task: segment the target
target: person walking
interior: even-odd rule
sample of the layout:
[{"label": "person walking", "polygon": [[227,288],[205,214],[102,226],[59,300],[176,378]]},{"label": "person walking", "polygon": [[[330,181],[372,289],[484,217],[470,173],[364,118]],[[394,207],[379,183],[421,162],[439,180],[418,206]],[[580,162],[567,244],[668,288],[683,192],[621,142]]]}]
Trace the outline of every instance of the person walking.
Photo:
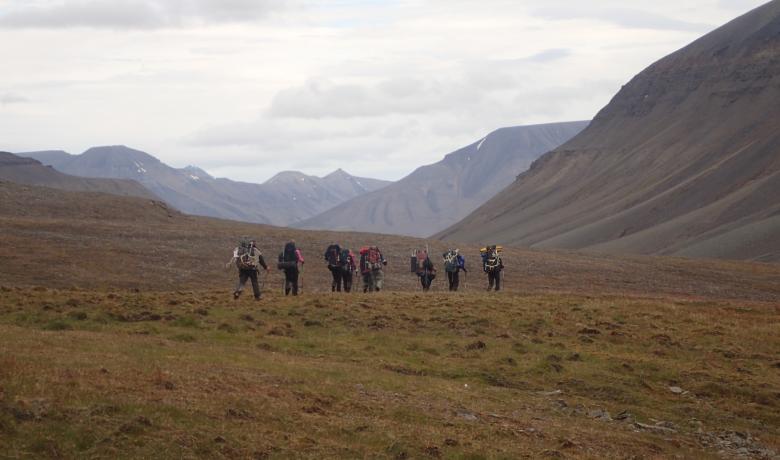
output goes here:
[{"label": "person walking", "polygon": [[342,247],[340,259],[341,279],[343,284],[344,291],[348,293],[351,292],[353,283],[353,275],[357,270],[357,266],[354,255],[351,250]]},{"label": "person walking", "polygon": [[299,266],[303,267],[304,259],[300,250],[296,248],[295,241],[292,240],[285,244],[284,250],[279,254],[278,261],[278,268],[284,271],[285,279],[284,291],[286,296],[290,294],[297,296],[299,292],[299,275],[300,273]]},{"label": "person walking", "polygon": [[332,292],[341,292],[341,288],[343,273],[341,261],[341,249],[339,245],[335,243],[329,245],[324,254],[324,258],[327,263],[327,266],[332,275]]},{"label": "person walking", "polygon": [[501,255],[501,247],[493,245],[494,246],[487,246],[482,249],[483,270],[488,276],[488,291],[492,290],[495,285],[495,291],[499,291],[501,288],[501,274],[504,267]]},{"label": "person walking", "polygon": [[432,282],[436,276],[436,269],[433,263],[430,259],[427,251],[419,251],[417,255],[418,262],[417,267],[417,275],[420,279],[421,285],[424,292],[429,291]]},{"label": "person walking", "polygon": [[361,247],[360,268],[364,280],[363,292],[379,292],[383,287],[384,275],[383,270],[387,263],[386,259],[377,246]]},{"label": "person walking", "polygon": [[252,287],[255,300],[260,300],[262,295],[258,280],[258,275],[259,267],[261,267],[267,272],[269,270],[261,252],[256,246],[255,240],[242,240],[234,250],[232,259],[227,263],[227,267],[234,263],[239,271],[239,279],[233,294],[234,301],[239,298],[248,280],[251,280]]},{"label": "person walking", "polygon": [[459,287],[459,273],[462,269],[463,273],[467,273],[465,266],[465,258],[459,253],[459,249],[450,249],[443,254],[445,270],[447,274],[449,291],[457,291]]}]

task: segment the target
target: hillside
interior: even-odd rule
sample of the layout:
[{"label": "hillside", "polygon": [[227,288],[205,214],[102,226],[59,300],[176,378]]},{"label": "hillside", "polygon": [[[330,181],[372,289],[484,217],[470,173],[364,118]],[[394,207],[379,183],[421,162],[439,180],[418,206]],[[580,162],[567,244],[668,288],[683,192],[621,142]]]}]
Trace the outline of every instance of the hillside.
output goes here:
[{"label": "hillside", "polygon": [[[417,277],[409,273],[408,258],[412,249],[429,245],[433,254],[445,252],[446,243],[401,236],[298,230],[184,215],[157,201],[95,193],[67,192],[52,193],[51,189],[0,182],[0,284],[95,288],[137,288],[163,290],[216,288],[230,291],[236,273],[223,267],[237,241],[242,236],[255,237],[271,263],[288,239],[294,238],[308,260],[303,274],[305,292],[322,292],[330,289],[330,276],[321,257],[326,246],[333,240],[354,249],[372,243],[380,246],[390,262],[386,281],[388,289],[418,291]],[[561,251],[533,251],[506,247],[506,286],[510,291],[531,292],[573,292],[594,294],[696,296],[741,299],[780,300],[780,267],[775,265],[635,256],[607,256]],[[478,267],[478,245],[460,246],[469,268],[465,291],[483,290],[485,281]],[[46,264],[28,255],[37,247],[48,247]],[[282,276],[273,269],[267,283],[274,290],[281,286]],[[433,290],[444,290],[446,281],[438,279],[434,284]]]},{"label": "hillside", "polygon": [[[0,457],[71,458],[378,458],[776,458],[780,449],[779,354],[780,265],[760,263],[505,249],[507,292],[485,294],[480,271],[470,271],[462,293],[441,292],[443,280],[434,281],[434,291],[423,295],[406,265],[410,248],[423,245],[423,240],[397,236],[293,230],[179,214],[157,201],[97,193],[69,192],[0,181]],[[279,273],[263,274],[264,300],[230,299],[237,273],[223,267],[238,236],[254,236],[271,257],[288,237],[295,237],[307,258],[301,297],[282,297]],[[350,245],[377,242],[389,256],[388,292],[377,294],[329,294],[329,275],[319,254],[333,239]],[[477,246],[461,247],[472,269]],[[433,251],[444,249],[444,243],[431,241]]]},{"label": "hillside", "polygon": [[559,148],[541,157],[517,181],[463,220],[436,236],[455,241],[494,241],[537,248],[587,249],[613,253],[667,254],[686,256],[780,261],[780,109],[780,1],[774,0],[718,29],[647,68],[629,82],[595,118],[587,129]]},{"label": "hillside", "polygon": [[122,179],[106,179],[84,178],[61,173],[49,167],[43,166],[40,162],[30,158],[21,157],[5,152],[0,152],[0,180],[22,184],[43,186],[62,190],[100,192],[123,196],[131,196],[154,199],[154,195],[135,181]]},{"label": "hillside", "polygon": [[362,231],[417,236],[428,236],[458,221],[507,186],[539,156],[563,143],[587,126],[588,122],[570,122],[498,129],[470,145],[449,154],[439,162],[419,168],[399,181],[372,193],[360,195],[326,212],[294,225],[299,228]]},{"label": "hillside", "polygon": [[371,191],[386,185],[385,181],[353,177],[342,171],[335,172],[325,178],[311,177],[298,172],[281,173],[263,184],[247,183],[212,177],[199,168],[191,166],[180,169],[172,168],[148,153],[122,146],[93,147],[80,155],[73,155],[60,151],[25,152],[19,155],[34,158],[64,173],[87,177],[132,179],[142,184],[149,190],[180,211],[190,214],[277,225],[286,225],[317,214],[355,196]]}]

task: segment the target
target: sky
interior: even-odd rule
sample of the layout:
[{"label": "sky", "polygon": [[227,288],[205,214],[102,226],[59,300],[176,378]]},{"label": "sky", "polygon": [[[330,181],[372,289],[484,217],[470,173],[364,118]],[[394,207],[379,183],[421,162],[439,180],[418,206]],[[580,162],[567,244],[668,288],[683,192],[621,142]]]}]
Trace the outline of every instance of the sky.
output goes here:
[{"label": "sky", "polygon": [[122,144],[148,152],[175,168],[195,164],[215,176],[260,183],[282,170],[297,170],[320,176],[341,168],[355,175],[395,180],[501,127],[591,119],[627,81],[647,66],[728,21],[765,2],[757,0],[657,0],[650,2],[607,0],[0,0],[0,151],[58,150],[80,153],[92,146]]}]

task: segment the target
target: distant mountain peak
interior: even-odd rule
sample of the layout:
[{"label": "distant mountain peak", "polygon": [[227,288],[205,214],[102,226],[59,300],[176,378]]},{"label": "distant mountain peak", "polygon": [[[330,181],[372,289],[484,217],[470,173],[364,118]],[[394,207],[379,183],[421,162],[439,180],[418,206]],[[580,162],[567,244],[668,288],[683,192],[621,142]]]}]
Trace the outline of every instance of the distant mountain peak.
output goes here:
[{"label": "distant mountain peak", "polygon": [[155,157],[145,152],[122,145],[109,145],[107,146],[98,146],[90,148],[81,154],[86,158],[93,157],[105,157],[115,159],[121,159],[141,162],[146,161],[152,163],[159,163],[160,161]]},{"label": "distant mountain peak", "polygon": [[303,182],[312,177],[298,171],[286,170],[288,171],[282,171],[278,173],[265,182],[267,184],[282,182],[295,181],[299,181]]},{"label": "distant mountain peak", "polygon": [[323,177],[323,179],[350,179],[355,177],[353,176],[341,168],[339,168]]},{"label": "distant mountain peak", "polygon": [[213,179],[213,176],[212,176],[202,169],[196,166],[190,165],[180,169],[181,171],[188,175],[191,179],[195,180],[206,179]]}]

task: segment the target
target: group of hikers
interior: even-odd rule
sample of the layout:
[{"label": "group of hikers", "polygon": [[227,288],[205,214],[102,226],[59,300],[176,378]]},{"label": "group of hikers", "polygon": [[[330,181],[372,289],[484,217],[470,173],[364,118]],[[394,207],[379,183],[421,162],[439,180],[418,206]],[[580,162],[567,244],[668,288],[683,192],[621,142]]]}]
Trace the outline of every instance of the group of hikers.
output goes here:
[{"label": "group of hikers", "polygon": [[[501,277],[504,267],[501,256],[502,246],[484,246],[480,251],[483,272],[487,274],[488,280],[488,291],[493,290],[499,291],[501,287]],[[437,274],[436,266],[430,258],[428,248],[415,251],[411,257],[410,265],[411,271],[419,277],[423,291],[428,291]],[[460,285],[460,272],[468,273],[465,264],[465,258],[458,249],[449,249],[442,254],[443,264],[447,277],[449,291],[457,291]]]},{"label": "group of hikers", "polygon": [[[348,248],[332,242],[326,249],[323,256],[332,277],[331,292],[353,292],[353,278],[360,273],[363,283],[363,293],[381,291],[384,286],[384,270],[388,261],[377,246],[363,246],[358,252],[359,258]],[[234,300],[239,298],[247,282],[250,281],[255,299],[260,300],[261,290],[257,275],[260,268],[268,272],[269,268],[254,240],[243,238],[234,250],[232,259],[225,266],[229,268],[233,263],[239,269],[239,279],[233,294]],[[284,273],[284,295],[298,295],[300,291],[300,273],[305,261],[300,249],[296,247],[295,240],[286,243],[277,260],[277,268]],[[482,267],[488,278],[488,290],[501,290],[501,277],[504,267],[501,255],[502,247],[493,245],[481,248]],[[427,248],[413,252],[411,259],[411,271],[419,277],[423,291],[429,290],[437,272],[436,265],[431,261]],[[447,274],[449,291],[457,291],[460,284],[460,271],[467,273],[465,257],[456,249],[449,249],[442,254],[444,270]]]}]

